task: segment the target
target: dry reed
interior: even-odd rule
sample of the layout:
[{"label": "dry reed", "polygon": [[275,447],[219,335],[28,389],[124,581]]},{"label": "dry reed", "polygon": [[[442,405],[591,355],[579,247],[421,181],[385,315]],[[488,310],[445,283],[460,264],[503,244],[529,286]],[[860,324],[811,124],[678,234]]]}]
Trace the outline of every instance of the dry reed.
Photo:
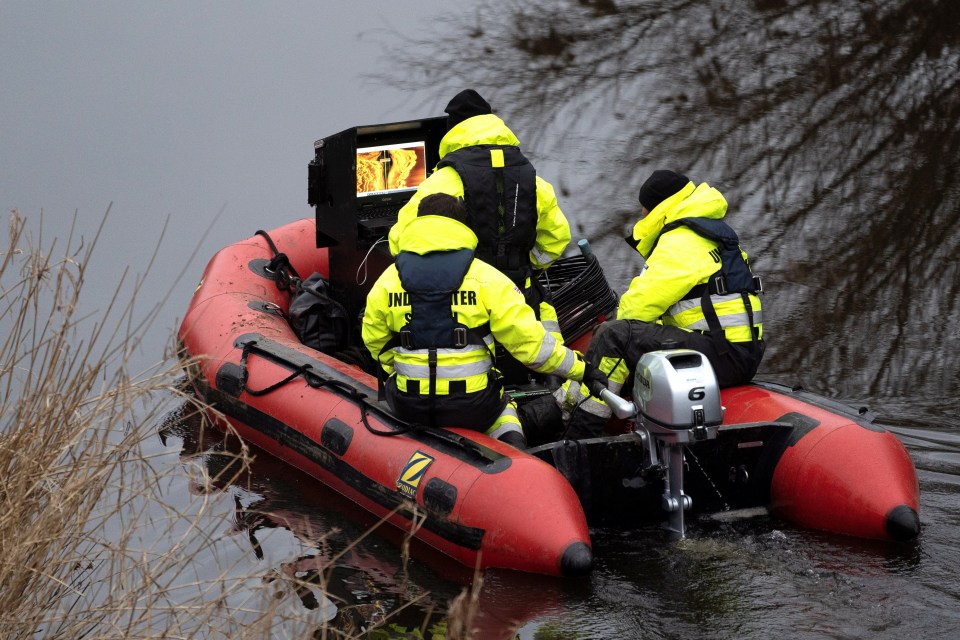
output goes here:
[{"label": "dry reed", "polygon": [[[201,411],[198,403],[183,394],[178,381],[180,365],[171,354],[150,371],[133,377],[128,371],[131,353],[139,346],[145,325],[134,320],[133,299],[121,300],[122,282],[104,310],[82,316],[81,294],[87,278],[87,267],[101,232],[89,243],[72,232],[55,258],[58,239],[33,241],[23,217],[12,211],[8,230],[9,242],[0,256],[0,471],[0,638],[344,638],[352,635],[329,627],[331,600],[317,612],[287,605],[291,599],[279,596],[318,586],[249,562],[249,548],[223,533],[227,496],[203,488],[230,480],[209,478],[206,464],[175,463],[156,445],[157,427],[175,404],[187,412]],[[447,638],[467,638],[477,596],[465,592],[452,608]],[[183,500],[184,465],[189,467],[198,490]],[[224,465],[234,472],[244,464],[245,449],[236,465]]]}]

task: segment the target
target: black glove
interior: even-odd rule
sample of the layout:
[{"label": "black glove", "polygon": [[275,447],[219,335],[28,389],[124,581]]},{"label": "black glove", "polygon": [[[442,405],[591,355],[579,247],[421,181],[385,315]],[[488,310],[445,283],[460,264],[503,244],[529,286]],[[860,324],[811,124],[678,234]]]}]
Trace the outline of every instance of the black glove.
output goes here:
[{"label": "black glove", "polygon": [[594,396],[599,396],[600,392],[608,387],[609,381],[606,375],[598,367],[585,360],[585,368],[582,380],[582,384],[586,386]]}]

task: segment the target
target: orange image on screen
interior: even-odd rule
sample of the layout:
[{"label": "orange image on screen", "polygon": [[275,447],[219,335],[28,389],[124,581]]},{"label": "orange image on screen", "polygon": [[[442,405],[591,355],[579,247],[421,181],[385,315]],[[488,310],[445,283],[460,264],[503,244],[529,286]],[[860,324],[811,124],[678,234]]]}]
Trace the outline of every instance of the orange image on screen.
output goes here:
[{"label": "orange image on screen", "polygon": [[416,187],[425,177],[425,165],[421,148],[395,148],[383,150],[357,153],[357,194]]}]

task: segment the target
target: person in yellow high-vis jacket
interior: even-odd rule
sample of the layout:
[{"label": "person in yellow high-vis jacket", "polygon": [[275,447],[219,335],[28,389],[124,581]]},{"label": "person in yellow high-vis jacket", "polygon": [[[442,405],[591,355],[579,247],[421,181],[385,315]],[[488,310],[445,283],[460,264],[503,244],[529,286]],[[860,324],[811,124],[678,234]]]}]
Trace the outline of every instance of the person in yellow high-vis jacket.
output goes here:
[{"label": "person in yellow high-vis jacket", "polygon": [[[602,324],[592,339],[585,357],[608,376],[610,390],[619,394],[644,353],[669,346],[693,349],[706,355],[722,388],[746,383],[755,375],[764,353],[759,279],[754,277],[736,233],[723,221],[728,205],[721,192],[705,183],[697,184],[675,171],[657,170],[645,181],[640,190],[641,217],[627,240],[643,256],[646,265],[621,298],[616,320]],[[562,409],[568,412],[567,437],[579,439],[601,435],[612,410],[601,400],[575,382],[566,384],[555,392]]]},{"label": "person in yellow high-vis jacket", "polygon": [[538,372],[584,382],[593,389],[607,382],[597,368],[586,365],[581,356],[563,345],[539,323],[515,283],[492,266],[474,257],[478,238],[465,224],[466,212],[461,200],[445,194],[433,194],[420,201],[418,217],[406,224],[397,239],[397,261],[382,274],[368,294],[362,325],[362,339],[387,376],[385,388],[387,402],[401,418],[426,425],[475,429],[516,446],[526,446],[515,404],[505,395],[493,359],[494,340],[501,345],[518,361]]},{"label": "person in yellow high-vis jacket", "polygon": [[552,185],[540,177],[520,149],[518,139],[500,118],[492,113],[491,105],[472,88],[457,94],[447,105],[448,129],[439,146],[440,161],[435,170],[420,186],[409,202],[399,211],[398,220],[389,233],[389,246],[393,256],[399,252],[399,237],[417,215],[420,200],[428,194],[443,193],[463,198],[468,212],[467,224],[478,237],[476,256],[504,273],[518,286],[537,317],[557,340],[563,340],[556,313],[547,292],[536,276],[562,255],[571,238],[569,224],[560,208]]}]

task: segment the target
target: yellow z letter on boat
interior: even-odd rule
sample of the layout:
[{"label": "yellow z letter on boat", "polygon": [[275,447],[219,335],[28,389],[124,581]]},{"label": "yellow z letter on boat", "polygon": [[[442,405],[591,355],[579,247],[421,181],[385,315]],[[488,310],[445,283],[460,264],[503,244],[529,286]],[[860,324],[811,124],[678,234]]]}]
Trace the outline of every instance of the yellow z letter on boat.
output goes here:
[{"label": "yellow z letter on boat", "polygon": [[417,490],[422,479],[428,467],[434,462],[434,458],[420,451],[416,451],[410,458],[402,470],[400,476],[397,481],[397,489],[405,496],[411,499],[415,499]]}]

